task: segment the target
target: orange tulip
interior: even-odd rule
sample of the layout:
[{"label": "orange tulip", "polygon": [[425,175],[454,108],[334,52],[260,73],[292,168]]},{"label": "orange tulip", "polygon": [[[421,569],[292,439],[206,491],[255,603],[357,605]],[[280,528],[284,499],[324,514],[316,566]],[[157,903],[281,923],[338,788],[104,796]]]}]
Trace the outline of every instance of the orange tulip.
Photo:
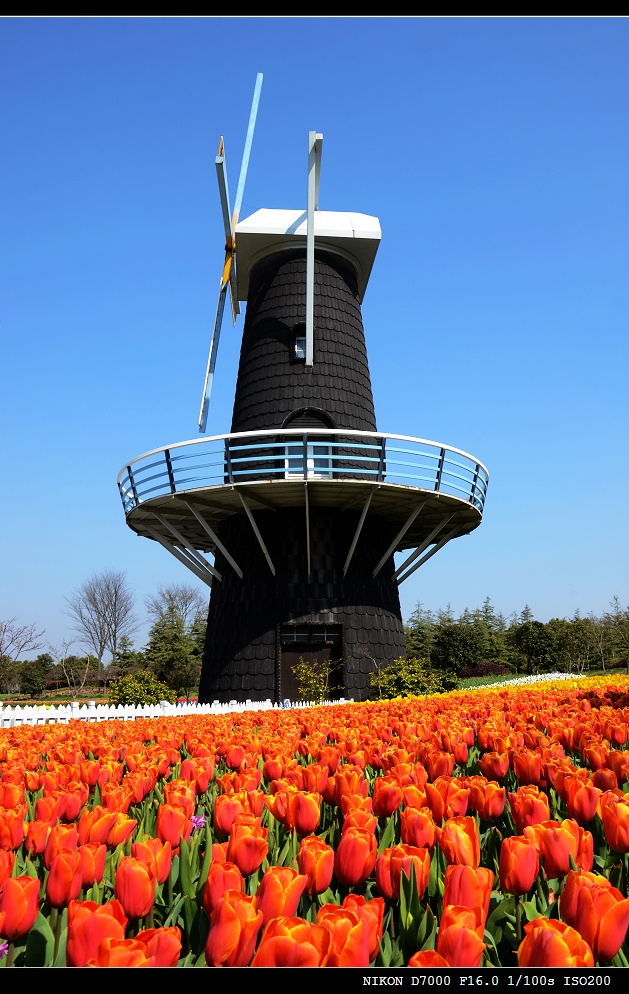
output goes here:
[{"label": "orange tulip", "polygon": [[1,890],[4,880],[11,876],[15,860],[15,856],[13,852],[9,850],[4,850],[0,849],[0,890]]},{"label": "orange tulip", "polygon": [[600,792],[593,784],[582,782],[580,778],[570,777],[566,784],[566,800],[568,815],[582,825],[589,823],[596,814]]},{"label": "orange tulip", "polygon": [[58,908],[66,907],[70,901],[75,900],[78,896],[82,886],[83,879],[81,854],[75,849],[61,849],[53,860],[51,865],[46,883],[46,901],[51,907]]},{"label": "orange tulip", "polygon": [[301,840],[298,856],[299,872],[307,877],[306,892],[311,895],[323,893],[330,885],[334,870],[334,850],[317,836],[307,836]]},{"label": "orange tulip", "polygon": [[361,895],[350,893],[342,903],[342,908],[349,908],[363,920],[367,923],[369,938],[369,963],[375,958],[379,950],[382,937],[385,903],[383,897],[377,897],[368,901]]},{"label": "orange tulip", "polygon": [[116,821],[116,813],[108,811],[105,807],[96,804],[91,811],[84,809],[81,814],[78,824],[78,844],[82,845],[88,842],[98,844],[107,843],[109,835]]},{"label": "orange tulip", "polygon": [[128,841],[131,837],[137,825],[137,820],[127,818],[123,812],[116,812],[114,821],[107,838],[107,846],[112,849],[116,847],[120,844]]},{"label": "orange tulip", "polygon": [[247,810],[242,798],[239,798],[232,794],[221,794],[215,799],[213,814],[213,822],[214,830],[220,834],[228,836],[236,818]]},{"label": "orange tulip", "polygon": [[482,821],[492,821],[498,819],[503,813],[506,801],[506,788],[500,786],[492,781],[483,783],[475,782],[470,783],[470,807],[476,811]]},{"label": "orange tulip", "polygon": [[131,855],[153,866],[157,882],[162,885],[168,878],[172,863],[172,847],[169,841],[162,843],[159,838],[150,838],[145,836],[143,841],[135,841],[131,847]]},{"label": "orange tulip", "polygon": [[39,913],[39,900],[40,884],[39,880],[26,876],[7,878],[0,892],[0,937],[11,942],[27,934],[32,927]]},{"label": "orange tulip", "polygon": [[82,887],[88,887],[102,880],[107,852],[106,846],[89,843],[84,846],[79,846],[77,850],[81,858],[82,883]]},{"label": "orange tulip", "polygon": [[24,825],[26,814],[26,808],[23,804],[17,807],[0,810],[0,849],[7,850],[16,850],[21,846],[24,839],[25,830]]},{"label": "orange tulip", "polygon": [[529,749],[521,748],[513,752],[512,762],[514,772],[516,777],[522,785],[539,785],[541,778],[541,757],[539,753],[533,752]]},{"label": "orange tulip", "polygon": [[377,842],[375,836],[366,830],[350,827],[341,837],[336,850],[334,866],[336,877],[343,886],[352,887],[365,881],[370,875],[374,868],[377,856]]},{"label": "orange tulip", "polygon": [[235,864],[230,862],[220,863],[213,861],[210,865],[203,893],[203,908],[206,914],[210,917],[219,900],[227,890],[244,893],[244,882],[241,872]]},{"label": "orange tulip", "polygon": [[260,867],[268,852],[268,830],[262,827],[259,819],[254,819],[253,825],[237,821],[232,827],[227,852],[227,860],[237,865],[242,874],[246,877],[255,872]]},{"label": "orange tulip", "polygon": [[437,830],[437,837],[439,845],[445,855],[447,862],[452,864],[456,863],[465,865],[478,866],[480,862],[480,839],[476,819],[471,816],[449,818],[442,828]]},{"label": "orange tulip", "polygon": [[150,967],[154,965],[144,943],[135,939],[124,939],[106,938],[100,943],[96,955],[85,964],[90,967],[124,967],[129,968]]},{"label": "orange tulip", "polygon": [[262,936],[259,946],[251,963],[251,967],[317,967],[326,965],[332,941],[331,932],[322,926],[312,924],[300,918],[278,917],[269,922]]},{"label": "orange tulip", "polygon": [[152,967],[175,967],[180,957],[182,944],[181,937],[181,930],[175,926],[141,930],[135,935],[135,940],[144,946]]},{"label": "orange tulip", "polygon": [[434,782],[433,786],[440,794],[443,801],[443,813],[446,818],[458,817],[466,815],[468,807],[470,791],[468,786],[462,786],[461,781],[446,776],[437,778]]},{"label": "orange tulip", "polygon": [[508,893],[516,895],[522,895],[528,893],[539,873],[540,865],[539,854],[533,842],[524,836],[514,836],[503,839],[501,845],[499,871],[500,881],[502,889]]},{"label": "orange tulip", "polygon": [[488,912],[494,878],[493,872],[486,868],[454,864],[446,867],[444,881],[443,907],[451,906],[465,906],[471,908],[480,908],[482,912],[482,922],[486,920]]},{"label": "orange tulip", "polygon": [[313,833],[319,825],[321,805],[321,794],[292,790],[287,792],[287,803],[288,827],[299,835],[308,835]]},{"label": "orange tulip", "polygon": [[50,827],[49,821],[35,820],[27,823],[25,839],[25,846],[26,850],[30,856],[39,855],[44,851]]},{"label": "orange tulip", "polygon": [[178,852],[182,837],[187,843],[192,830],[192,823],[184,808],[164,803],[158,809],[156,830],[157,836],[163,843],[170,842],[173,852]]},{"label": "orange tulip", "polygon": [[489,752],[479,757],[477,762],[481,774],[489,780],[501,781],[505,778],[509,769],[509,757],[507,753],[502,754],[495,752]]},{"label": "orange tulip", "polygon": [[375,866],[376,883],[379,891],[386,899],[400,898],[401,874],[409,878],[413,866],[418,895],[421,900],[428,885],[430,870],[430,854],[427,849],[401,844],[384,850],[377,859]]},{"label": "orange tulip", "polygon": [[564,922],[546,918],[538,918],[524,926],[525,937],[518,950],[518,966],[536,968],[561,967],[589,967],[594,965],[594,957],[589,946],[577,931]]},{"label": "orange tulip", "polygon": [[525,827],[537,824],[550,819],[550,810],[547,796],[540,791],[538,787],[531,785],[519,787],[516,793],[509,793],[509,800],[512,814],[518,834],[522,834]]},{"label": "orange tulip", "polygon": [[413,955],[409,960],[407,965],[410,967],[434,969],[439,969],[444,967],[449,968],[449,963],[445,958],[434,950],[421,950]]},{"label": "orange tulip", "polygon": [[548,821],[538,825],[525,827],[523,835],[533,842],[544,860],[544,871],[548,880],[566,875],[570,869],[570,855],[575,860],[577,867],[591,871],[593,860],[593,839],[591,833],[584,831],[574,820],[566,819],[562,822]]},{"label": "orange tulip", "polygon": [[205,955],[207,966],[248,966],[254,951],[258,934],[262,924],[262,913],[255,909],[255,897],[250,897],[237,891],[228,890],[216,905],[211,915],[209,932],[205,948]]},{"label": "orange tulip", "polygon": [[367,922],[363,919],[350,908],[331,905],[327,905],[320,909],[317,918],[317,925],[323,926],[330,934],[331,940],[327,962],[326,966],[366,967],[370,964],[369,931]]},{"label": "orange tulip", "polygon": [[619,853],[629,852],[629,800],[625,796],[621,797],[611,792],[606,792],[601,797],[601,813],[606,841],[611,848]]},{"label": "orange tulip", "polygon": [[578,931],[591,948],[596,961],[601,962],[612,959],[623,944],[629,924],[629,899],[624,899],[620,891],[613,887],[606,878],[584,871],[569,871],[560,900],[561,918]]},{"label": "orange tulip", "polygon": [[120,902],[127,916],[132,919],[143,918],[149,913],[154,904],[156,882],[153,867],[138,859],[130,856],[122,858],[115,873],[114,892],[115,896]]},{"label": "orange tulip", "polygon": [[436,828],[434,820],[428,808],[420,809],[412,807],[407,807],[402,810],[400,817],[401,842],[411,845],[432,850],[434,846],[436,835]]},{"label": "orange tulip", "polygon": [[298,904],[307,882],[307,876],[298,874],[293,868],[286,866],[270,866],[265,872],[258,886],[255,897],[255,907],[263,914],[263,924],[276,917],[291,917],[295,915]]},{"label": "orange tulip", "polygon": [[388,818],[400,807],[404,799],[403,791],[396,777],[389,775],[375,779],[373,786],[373,811],[376,816]]},{"label": "orange tulip", "polygon": [[[483,952],[486,947],[479,934],[479,928],[481,914],[479,909],[470,909],[463,907],[451,907],[442,916],[439,928],[436,945],[436,952],[444,958],[450,967],[479,967]],[[482,933],[482,924],[480,929]]]},{"label": "orange tulip", "polygon": [[97,956],[100,943],[107,938],[124,940],[127,920],[121,904],[116,900],[99,905],[92,901],[82,902],[74,900],[68,904],[68,925],[66,955],[67,966],[78,967],[85,967],[90,960]]}]

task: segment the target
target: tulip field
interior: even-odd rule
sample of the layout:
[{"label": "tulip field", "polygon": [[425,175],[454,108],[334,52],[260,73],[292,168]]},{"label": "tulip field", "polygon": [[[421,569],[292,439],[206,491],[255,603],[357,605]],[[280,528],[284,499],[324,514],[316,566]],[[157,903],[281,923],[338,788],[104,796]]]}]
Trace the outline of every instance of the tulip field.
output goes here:
[{"label": "tulip field", "polygon": [[629,696],[626,677],[596,678],[316,708],[0,729],[0,966],[148,966],[557,967],[628,966]]}]

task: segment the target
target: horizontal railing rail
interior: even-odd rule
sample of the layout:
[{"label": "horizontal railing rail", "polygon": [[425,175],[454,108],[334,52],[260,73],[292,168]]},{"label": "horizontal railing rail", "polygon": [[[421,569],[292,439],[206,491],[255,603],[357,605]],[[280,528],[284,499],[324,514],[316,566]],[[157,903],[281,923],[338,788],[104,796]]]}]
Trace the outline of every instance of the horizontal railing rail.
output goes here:
[{"label": "horizontal railing rail", "polygon": [[400,485],[449,495],[469,503],[482,514],[489,477],[485,466],[468,453],[436,442],[408,436],[365,431],[338,429],[304,430],[296,429],[275,429],[216,436],[176,443],[144,454],[131,461],[119,472],[118,483],[125,514],[147,500],[197,489],[269,481],[328,480]]}]

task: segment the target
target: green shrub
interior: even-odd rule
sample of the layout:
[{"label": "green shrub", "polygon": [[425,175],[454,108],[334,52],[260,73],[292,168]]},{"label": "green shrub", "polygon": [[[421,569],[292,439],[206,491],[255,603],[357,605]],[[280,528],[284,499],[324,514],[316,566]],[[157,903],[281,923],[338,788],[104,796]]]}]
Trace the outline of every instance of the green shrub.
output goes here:
[{"label": "green shrub", "polygon": [[389,699],[397,697],[424,696],[439,693],[444,693],[457,688],[458,684],[457,677],[453,673],[431,670],[422,659],[400,657],[389,665],[371,674],[370,681],[373,696],[377,698]]},{"label": "green shrub", "polygon": [[342,668],[342,662],[333,660],[305,660],[301,656],[299,662],[290,668],[297,682],[299,699],[317,704],[333,696],[335,692],[334,684],[335,678],[340,672]]},{"label": "green shrub", "polygon": [[143,670],[135,674],[124,676],[112,683],[110,693],[110,704],[146,705],[151,704],[157,704],[164,700],[174,704],[176,697],[176,692],[163,683],[151,672],[147,670]]}]

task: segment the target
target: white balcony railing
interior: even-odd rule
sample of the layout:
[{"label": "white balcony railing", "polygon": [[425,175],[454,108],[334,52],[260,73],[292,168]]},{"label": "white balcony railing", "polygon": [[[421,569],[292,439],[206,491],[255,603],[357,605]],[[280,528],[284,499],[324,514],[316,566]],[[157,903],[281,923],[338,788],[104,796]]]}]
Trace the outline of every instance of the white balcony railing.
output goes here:
[{"label": "white balcony railing", "polygon": [[274,429],[208,437],[177,443],[154,450],[134,459],[120,471],[118,484],[125,513],[154,498],[201,489],[265,482],[320,480],[392,484],[450,495],[472,505],[482,515],[488,482],[488,473],[485,466],[468,453],[434,442],[409,436],[339,429]]}]

